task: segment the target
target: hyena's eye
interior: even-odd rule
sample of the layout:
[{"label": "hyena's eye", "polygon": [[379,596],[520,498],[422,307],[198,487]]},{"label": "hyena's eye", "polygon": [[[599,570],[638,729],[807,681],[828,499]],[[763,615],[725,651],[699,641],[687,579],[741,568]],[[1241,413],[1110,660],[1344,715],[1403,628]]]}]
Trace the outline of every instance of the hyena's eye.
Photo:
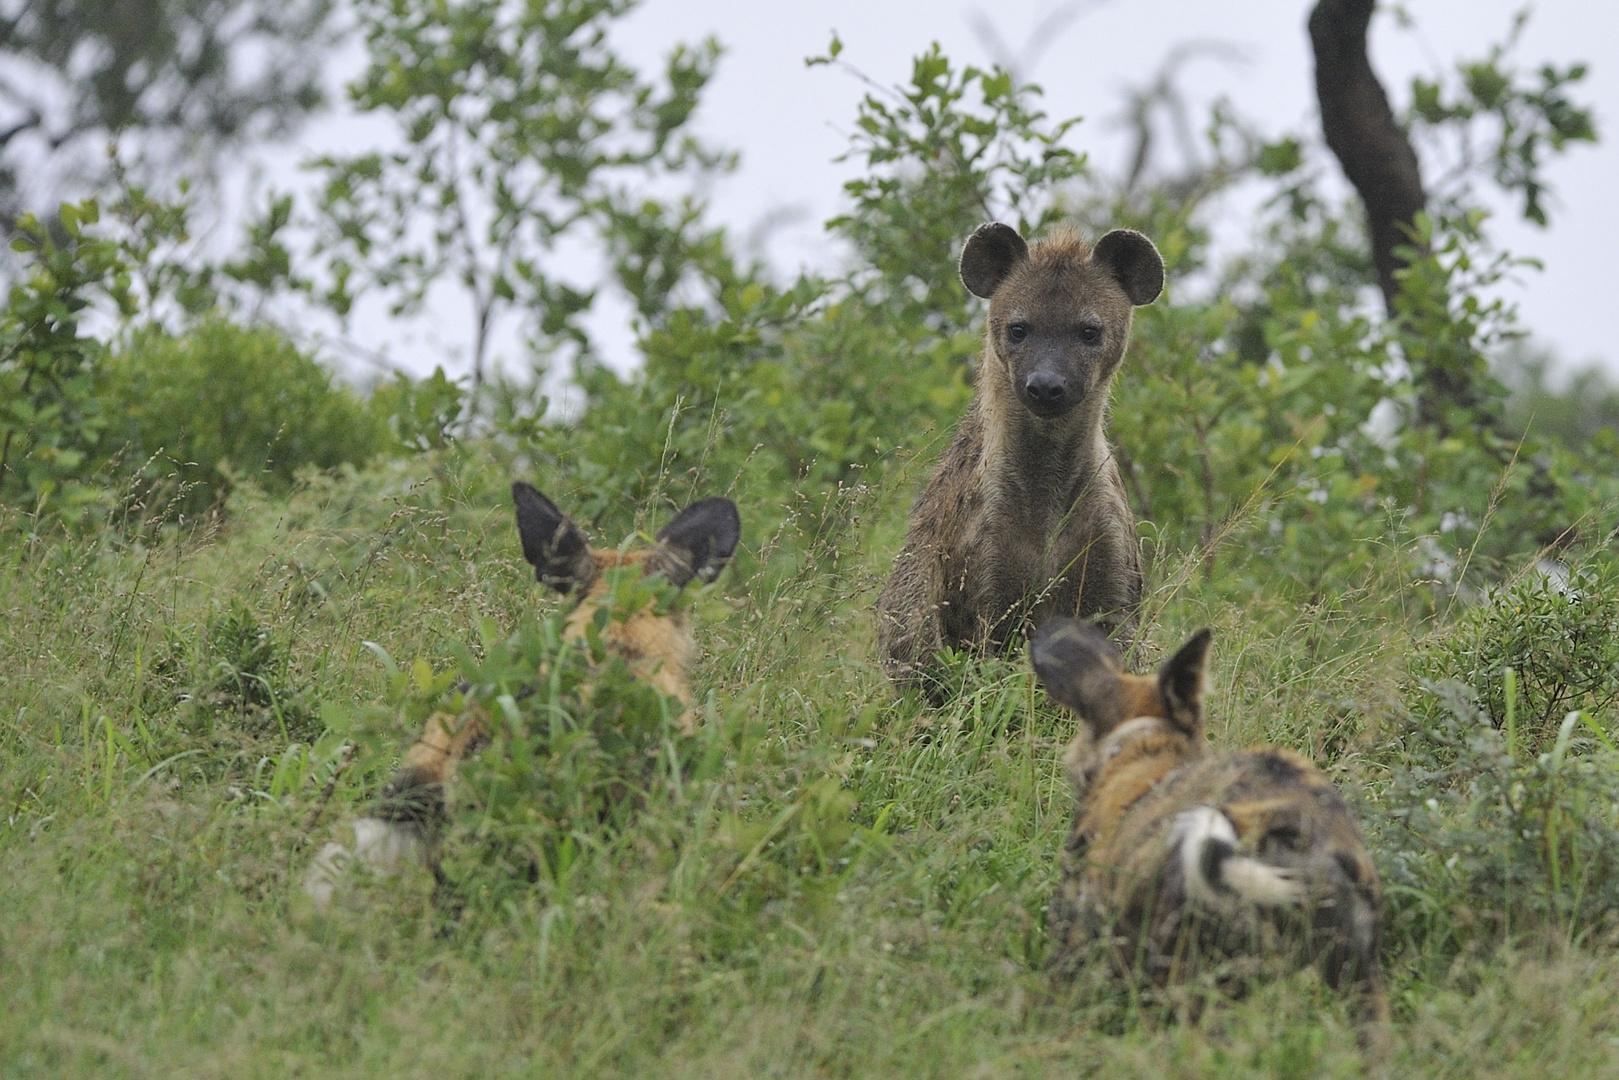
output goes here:
[{"label": "hyena's eye", "polygon": [[1020,323],[1013,323],[1008,326],[1007,334],[1011,342],[1016,343],[1022,342],[1027,337],[1027,328],[1026,324]]},{"label": "hyena's eye", "polygon": [[1101,340],[1102,332],[1099,327],[1087,326],[1080,329],[1080,337],[1083,342],[1087,344],[1094,344]]}]

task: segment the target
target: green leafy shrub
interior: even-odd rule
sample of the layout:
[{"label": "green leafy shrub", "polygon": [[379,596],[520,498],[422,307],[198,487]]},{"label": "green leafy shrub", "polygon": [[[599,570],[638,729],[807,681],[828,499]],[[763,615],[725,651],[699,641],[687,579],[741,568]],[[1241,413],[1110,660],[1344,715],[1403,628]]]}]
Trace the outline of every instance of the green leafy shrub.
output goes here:
[{"label": "green leafy shrub", "polygon": [[1551,745],[1539,754],[1516,754],[1466,686],[1452,682],[1426,685],[1438,708],[1404,741],[1404,760],[1394,771],[1385,814],[1372,816],[1373,849],[1379,857],[1389,898],[1390,939],[1437,958],[1509,941],[1512,934],[1556,931],[1572,942],[1612,941],[1619,932],[1619,758],[1607,736],[1587,714],[1572,712],[1564,718]]},{"label": "green leafy shrub", "polygon": [[418,380],[402,372],[396,372],[389,378],[379,382],[371,389],[370,406],[375,415],[384,419],[395,441],[406,450],[420,452],[441,449],[450,441],[452,430],[460,419],[466,395],[460,386],[445,375],[442,366],[436,366],[430,375]]},{"label": "green leafy shrub", "polygon": [[0,499],[36,514],[51,507],[66,520],[78,520],[107,500],[103,489],[89,479],[108,416],[93,382],[107,350],[99,340],[80,335],[79,322],[98,294],[110,285],[121,308],[130,302],[127,274],[116,243],[88,235],[83,227],[99,220],[99,207],[94,201],[62,206],[58,217],[67,242],[58,244],[47,227],[30,214],[20,220],[13,248],[29,258],[27,272],[11,286],[5,311],[0,314]]},{"label": "green leafy shrub", "polygon": [[758,283],[724,296],[722,316],[693,309],[678,311],[643,340],[644,367],[633,379],[623,380],[602,366],[581,372],[587,407],[575,425],[542,431],[536,445],[577,476],[588,511],[644,504],[661,495],[679,501],[719,489],[741,499],[761,535],[773,531],[802,491],[819,503],[822,495],[863,482],[863,472],[897,448],[928,440],[942,419],[961,410],[969,393],[961,365],[949,356],[904,352],[859,303],[827,302],[817,283],[802,281],[784,293]]},{"label": "green leafy shrub", "polygon": [[222,318],[210,318],[183,335],[173,336],[154,328],[138,332],[126,347],[106,359],[100,394],[113,420],[104,443],[118,451],[124,463],[161,487],[163,494],[153,501],[168,501],[172,510],[195,514],[216,502],[239,477],[273,491],[287,491],[299,469],[364,463],[386,443],[383,422],[350,390],[334,382],[332,374],[274,329],[240,326]]},{"label": "green leafy shrub", "polygon": [[707,302],[643,312],[649,323],[639,342],[645,363],[631,379],[589,364],[578,374],[585,405],[575,422],[540,438],[545,453],[574,470],[588,497],[602,506],[635,505],[671,489],[683,495],[724,487],[750,502],[750,519],[771,530],[795,492],[854,484],[898,449],[934,453],[970,399],[970,367],[978,346],[976,309],[960,283],[954,260],[961,240],[990,213],[1008,213],[1038,231],[1061,219],[1061,187],[1083,173],[1083,159],[1060,143],[1072,122],[1051,125],[1036,107],[1039,91],[998,70],[956,67],[935,48],[917,59],[897,103],[874,93],[863,100],[850,156],[865,160],[873,175],[850,184],[851,211],[830,223],[857,251],[856,267],[836,282],[801,278],[787,288],[713,272],[714,255],[701,245],[660,252],[667,273],[676,276],[682,260],[712,287]]},{"label": "green leafy shrub", "polygon": [[[955,67],[936,43],[913,61],[910,83],[894,93],[869,93],[863,98],[845,157],[864,160],[866,174],[845,184],[851,208],[827,225],[852,243],[864,268],[851,276],[858,295],[885,315],[890,331],[914,344],[928,335],[949,339],[975,323],[975,306],[960,281],[956,260],[965,237],[988,217],[1001,217],[1036,237],[1068,217],[1063,190],[1086,173],[1085,157],[1062,144],[1078,117],[1051,124],[1038,107],[1041,89],[1000,68]],[[836,63],[842,44],[834,35],[828,55],[809,63]],[[977,349],[971,336],[965,343],[964,361]]]},{"label": "green leafy shrub", "polygon": [[523,621],[511,636],[501,639],[491,622],[483,624],[484,648],[481,658],[462,647],[455,651],[463,689],[451,698],[450,709],[476,702],[490,715],[490,743],[462,765],[442,865],[443,882],[461,901],[498,909],[503,898],[541,882],[545,888],[564,887],[577,863],[624,833],[648,807],[680,799],[685,786],[712,774],[719,763],[711,743],[686,734],[679,721],[684,706],[634,676],[625,662],[607,649],[602,637],[610,622],[652,607],[663,611],[682,601],[679,592],[660,578],[642,578],[638,567],[608,571],[610,601],[599,608],[583,642],[563,641],[564,613]]},{"label": "green leafy shrub", "polygon": [[1484,717],[1496,728],[1505,731],[1509,720],[1507,670],[1512,670],[1517,687],[1512,715],[1518,744],[1536,753],[1553,739],[1563,718],[1571,709],[1601,714],[1619,699],[1619,570],[1606,560],[1593,563],[1567,577],[1532,571],[1515,583],[1491,592],[1484,602],[1469,609],[1445,635],[1413,657],[1412,674],[1426,682],[1457,681],[1470,688]]},{"label": "green leafy shrub", "polygon": [[[1115,392],[1112,433],[1134,502],[1160,552],[1195,551],[1211,581],[1217,561],[1228,561],[1238,588],[1306,586],[1307,596],[1357,587],[1374,567],[1397,565],[1404,580],[1422,583],[1430,598],[1497,580],[1514,561],[1546,545],[1594,539],[1612,526],[1619,495],[1612,439],[1569,448],[1554,441],[1510,439],[1499,426],[1503,387],[1486,376],[1484,356],[1515,338],[1515,313],[1499,299],[1485,300],[1512,262],[1490,254],[1477,215],[1458,221],[1422,222],[1424,247],[1402,278],[1401,319],[1379,322],[1363,313],[1349,262],[1334,252],[1341,224],[1304,181],[1289,181],[1292,208],[1211,300],[1163,300],[1138,313],[1134,340]],[[1419,388],[1439,377],[1471,387],[1470,404],[1429,410]],[[1201,249],[1196,244],[1182,257],[1166,245],[1172,280]]]}]

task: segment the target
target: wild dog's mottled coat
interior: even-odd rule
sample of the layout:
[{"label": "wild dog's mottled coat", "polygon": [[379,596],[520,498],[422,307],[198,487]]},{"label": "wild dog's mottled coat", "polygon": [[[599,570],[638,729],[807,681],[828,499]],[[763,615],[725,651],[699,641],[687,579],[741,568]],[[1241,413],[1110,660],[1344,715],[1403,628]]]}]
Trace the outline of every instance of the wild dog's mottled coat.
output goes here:
[{"label": "wild dog's mottled coat", "polygon": [[[658,534],[656,546],[628,551],[589,547],[582,532],[548,498],[524,482],[511,485],[524,559],[534,567],[536,578],[560,592],[579,597],[564,626],[565,640],[582,640],[609,588],[604,572],[622,566],[640,566],[644,575],[658,574],[680,587],[695,578],[712,582],[732,555],[741,534],[736,505],[724,498],[705,498],[686,508]],[[489,716],[474,702],[463,713],[435,712],[369,816],[353,822],[355,845],[327,844],[306,877],[305,890],[320,903],[328,901],[343,867],[352,859],[374,870],[387,870],[424,858],[444,809],[444,791],[461,759],[487,741]],[[685,704],[692,698],[686,677],[693,648],[688,614],[683,610],[661,614],[650,608],[610,622],[602,634],[606,647],[623,659],[637,677]],[[690,727],[689,712],[680,723]]]},{"label": "wild dog's mottled coat", "polygon": [[1152,302],[1162,289],[1163,263],[1152,243],[1139,233],[1115,229],[1091,249],[1070,231],[1058,231],[1032,249],[1007,225],[988,223],[970,237],[960,262],[963,281],[972,292],[990,301],[975,398],[929,484],[913,508],[906,540],[878,603],[878,639],[885,666],[895,679],[930,684],[934,655],[944,646],[1000,651],[1027,628],[1059,615],[1097,616],[1129,637],[1143,583],[1134,517],[1104,432],[1110,385],[1125,353],[1134,306]]},{"label": "wild dog's mottled coat", "polygon": [[1152,677],[1126,675],[1118,648],[1097,627],[1067,618],[1043,626],[1031,648],[1036,669],[1050,696],[1079,713],[1083,722],[1064,759],[1076,796],[1076,822],[1068,844],[1062,881],[1047,914],[1054,970],[1071,973],[1102,945],[1121,969],[1137,970],[1158,984],[1178,981],[1207,963],[1279,955],[1314,961],[1329,985],[1359,987],[1368,1018],[1385,1019],[1379,952],[1383,903],[1381,881],[1349,808],[1324,774],[1298,753],[1268,746],[1214,754],[1207,748],[1202,700],[1209,631],[1197,634]]}]

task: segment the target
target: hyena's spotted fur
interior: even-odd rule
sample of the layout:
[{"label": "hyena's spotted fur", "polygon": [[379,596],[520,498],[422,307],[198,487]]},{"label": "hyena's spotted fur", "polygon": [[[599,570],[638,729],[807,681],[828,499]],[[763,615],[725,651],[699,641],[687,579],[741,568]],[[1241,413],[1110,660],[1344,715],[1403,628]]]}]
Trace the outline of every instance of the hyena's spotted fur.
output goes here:
[{"label": "hyena's spotted fur", "polygon": [[1082,721],[1064,761],[1078,802],[1061,884],[1047,913],[1054,971],[1070,975],[1101,947],[1118,967],[1163,986],[1218,964],[1240,973],[1243,961],[1277,957],[1316,964],[1327,984],[1357,989],[1364,1018],[1380,1023],[1387,1018],[1379,954],[1383,907],[1381,882],[1350,809],[1325,775],[1299,753],[1269,746],[1216,754],[1207,747],[1203,709],[1204,668],[1211,637],[1206,629],[1196,635],[1152,677],[1126,674],[1118,647],[1095,627],[1074,618],[1042,626],[1031,647],[1036,671],[1052,698],[1079,713]]},{"label": "hyena's spotted fur", "polygon": [[994,223],[979,228],[967,242],[961,260],[961,278],[973,294],[990,300],[975,398],[930,482],[913,508],[905,543],[879,599],[877,632],[883,660],[891,677],[941,695],[933,659],[944,646],[1001,652],[1033,626],[1060,615],[1094,616],[1129,638],[1143,583],[1136,523],[1104,432],[1111,382],[1121,363],[1130,333],[1133,307],[1152,302],[1162,290],[1164,264],[1149,239],[1131,230],[1114,230],[1091,248],[1070,231],[1059,230],[1031,249],[1010,226]]},{"label": "hyena's spotted fur", "polygon": [[[511,485],[523,554],[540,581],[578,600],[565,625],[565,639],[581,640],[609,591],[605,571],[635,565],[646,575],[659,574],[678,587],[695,579],[712,582],[734,552],[741,531],[736,505],[724,498],[705,498],[686,508],[657,535],[655,546],[626,551],[588,546],[582,531],[545,496],[524,482]],[[343,871],[352,862],[381,873],[430,860],[431,841],[443,818],[445,786],[452,780],[459,762],[487,741],[489,716],[476,702],[460,713],[435,712],[369,814],[352,822],[353,844],[330,843],[320,852],[305,879],[305,891],[321,906],[328,902]],[[686,678],[693,649],[689,617],[685,611],[659,612],[650,608],[609,622],[602,636],[607,648],[622,658],[636,676],[684,704],[692,698]],[[692,721],[688,711],[679,722],[689,730]]]}]

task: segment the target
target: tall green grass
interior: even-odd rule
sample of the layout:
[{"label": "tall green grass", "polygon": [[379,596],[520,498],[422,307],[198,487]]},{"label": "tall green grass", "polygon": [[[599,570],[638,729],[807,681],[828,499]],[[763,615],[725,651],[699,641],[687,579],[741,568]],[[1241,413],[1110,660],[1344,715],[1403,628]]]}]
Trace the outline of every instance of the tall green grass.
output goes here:
[{"label": "tall green grass", "polygon": [[[1142,1076],[1568,1076],[1612,1074],[1619,1051],[1619,965],[1603,935],[1570,935],[1554,923],[1419,923],[1396,896],[1387,950],[1397,1022],[1385,1057],[1362,1052],[1346,1007],[1307,973],[1266,986],[1244,1002],[1136,999],[1098,974],[1058,988],[1043,976],[1043,916],[1073,808],[1058,763],[1074,722],[1047,703],[1021,657],[961,664],[962,695],[942,710],[894,696],[875,664],[870,609],[898,539],[908,499],[901,473],[785,508],[778,531],[747,528],[735,568],[696,600],[699,707],[726,754],[716,777],[650,801],[638,824],[587,847],[565,872],[458,910],[436,900],[427,874],[364,884],[325,915],[305,911],[296,881],[338,820],[372,794],[412,736],[377,653],[443,670],[486,618],[505,628],[557,604],[522,563],[504,494],[510,466],[476,443],[360,473],[310,477],[285,498],[241,486],[212,530],[146,538],[35,536],[7,521],[0,579],[0,1076]],[[1215,627],[1211,732],[1218,744],[1271,740],[1315,755],[1360,803],[1374,839],[1396,835],[1418,720],[1411,656],[1437,656],[1457,617],[1390,563],[1359,591],[1329,598],[1254,592],[1235,577],[1206,576],[1198,554],[1158,560],[1137,664],[1152,664],[1201,624]],[[223,624],[245,625],[262,630],[275,692],[318,722],[301,734],[262,703],[212,696]],[[1459,897],[1430,874],[1406,883],[1440,911]]]}]

